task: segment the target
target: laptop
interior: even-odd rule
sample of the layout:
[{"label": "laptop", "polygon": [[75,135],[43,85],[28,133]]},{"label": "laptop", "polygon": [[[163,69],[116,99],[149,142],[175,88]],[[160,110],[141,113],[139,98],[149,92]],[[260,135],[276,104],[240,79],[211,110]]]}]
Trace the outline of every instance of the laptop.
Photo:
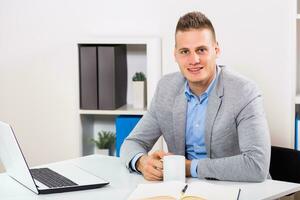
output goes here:
[{"label": "laptop", "polygon": [[100,188],[110,183],[105,180],[96,176],[70,162],[69,164],[61,163],[53,164],[43,168],[35,168],[29,169],[23,153],[22,152],[16,137],[11,126],[10,125],[0,121],[0,159],[5,168],[8,175],[24,186],[32,191],[37,194],[44,194],[64,192]]}]

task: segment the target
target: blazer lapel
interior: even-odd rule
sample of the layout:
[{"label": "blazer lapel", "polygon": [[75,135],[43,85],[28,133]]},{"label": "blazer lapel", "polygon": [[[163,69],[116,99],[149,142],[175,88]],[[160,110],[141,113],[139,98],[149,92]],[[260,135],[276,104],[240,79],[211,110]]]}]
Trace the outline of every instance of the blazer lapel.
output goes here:
[{"label": "blazer lapel", "polygon": [[211,139],[213,128],[214,123],[221,105],[222,101],[222,97],[224,92],[223,81],[223,70],[221,70],[215,87],[208,98],[208,102],[206,114],[205,125],[205,141],[208,157],[211,157]]},{"label": "blazer lapel", "polygon": [[173,110],[173,124],[174,130],[175,144],[176,152],[172,152],[181,155],[185,155],[185,140],[186,112],[187,104],[186,99],[184,94],[184,90],[182,89],[178,96],[175,97],[175,100]]}]

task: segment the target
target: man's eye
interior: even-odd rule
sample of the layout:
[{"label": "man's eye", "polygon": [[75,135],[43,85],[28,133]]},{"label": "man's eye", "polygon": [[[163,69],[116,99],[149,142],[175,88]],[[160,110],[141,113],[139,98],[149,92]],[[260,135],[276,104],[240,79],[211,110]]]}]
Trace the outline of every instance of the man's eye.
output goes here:
[{"label": "man's eye", "polygon": [[189,51],[187,50],[184,50],[180,51],[180,54],[184,54],[184,55],[189,53]]},{"label": "man's eye", "polygon": [[204,53],[206,50],[207,49],[201,48],[197,50],[199,53]]}]

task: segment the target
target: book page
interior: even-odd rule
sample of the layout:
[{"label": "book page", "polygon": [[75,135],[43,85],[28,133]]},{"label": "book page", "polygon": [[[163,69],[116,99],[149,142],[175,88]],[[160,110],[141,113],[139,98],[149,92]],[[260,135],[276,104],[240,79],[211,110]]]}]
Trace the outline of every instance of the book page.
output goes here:
[{"label": "book page", "polygon": [[[239,192],[239,188],[237,186],[223,185],[219,185],[205,182],[201,181],[197,181],[188,184],[188,187],[185,193],[185,196],[190,196],[199,197],[203,199],[214,200],[226,199],[227,200],[236,200],[238,196]],[[186,199],[188,198],[183,198]]]},{"label": "book page", "polygon": [[139,184],[136,189],[132,192],[128,199],[129,200],[156,200],[154,199],[169,200],[173,199],[175,200],[179,198],[182,190],[186,184],[182,182],[176,181],[171,181],[167,182],[152,183],[146,184]]}]

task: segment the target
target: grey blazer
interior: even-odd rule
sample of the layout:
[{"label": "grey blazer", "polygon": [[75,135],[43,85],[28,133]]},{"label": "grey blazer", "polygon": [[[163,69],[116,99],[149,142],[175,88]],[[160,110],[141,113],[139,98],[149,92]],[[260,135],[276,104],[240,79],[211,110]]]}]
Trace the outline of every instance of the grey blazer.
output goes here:
[{"label": "grey blazer", "polygon": [[[215,87],[208,98],[208,105],[206,113],[205,136],[205,142],[207,153],[207,158],[199,161],[197,171],[199,178],[236,181],[240,181],[259,182],[265,180],[268,174],[270,159],[270,137],[267,123],[263,107],[262,96],[255,83],[240,75],[230,71],[222,66],[218,66],[221,71]],[[184,88],[185,78],[178,72],[163,77],[159,83],[149,109],[137,125],[124,142],[121,148],[121,158],[129,170],[129,164],[133,157],[139,153],[147,153],[162,134],[168,147],[169,152],[179,155],[185,155],[185,132],[187,103],[184,93]]]}]

